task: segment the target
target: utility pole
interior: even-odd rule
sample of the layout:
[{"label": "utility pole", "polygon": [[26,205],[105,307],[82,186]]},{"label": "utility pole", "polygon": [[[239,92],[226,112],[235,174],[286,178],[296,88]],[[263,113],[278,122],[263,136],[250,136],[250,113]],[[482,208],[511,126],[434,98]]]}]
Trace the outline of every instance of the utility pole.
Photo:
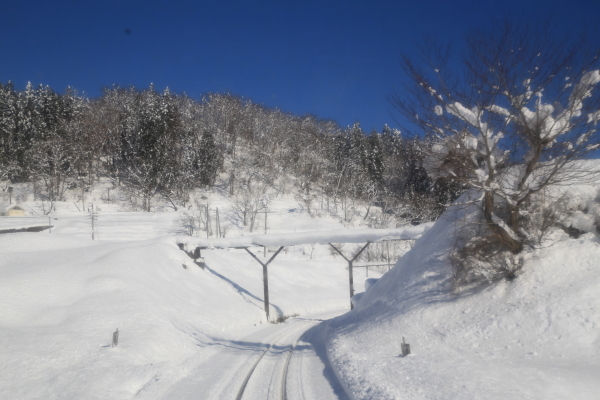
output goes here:
[{"label": "utility pole", "polygon": [[95,240],[95,229],[94,222],[97,218],[97,212],[94,211],[94,207],[93,203],[90,203],[91,206],[89,210],[90,213],[90,217],[92,225],[92,240]]}]

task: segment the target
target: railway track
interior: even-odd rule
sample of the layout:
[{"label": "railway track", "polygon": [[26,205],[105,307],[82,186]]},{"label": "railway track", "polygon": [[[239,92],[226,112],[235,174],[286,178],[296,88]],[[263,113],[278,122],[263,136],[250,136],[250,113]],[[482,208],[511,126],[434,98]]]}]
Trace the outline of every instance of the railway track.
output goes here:
[{"label": "railway track", "polygon": [[239,340],[233,341],[225,340],[214,345],[219,346],[217,351],[185,378],[172,387],[162,398],[166,400],[174,399],[185,400],[197,399],[218,400],[298,400],[309,399],[334,400],[347,399],[327,360],[325,347],[326,325],[321,323],[341,312],[330,312],[309,317],[290,319],[287,323],[279,325],[270,325]]},{"label": "railway track", "polygon": [[292,332],[287,331],[273,340],[249,369],[237,394],[236,400],[260,399],[279,400],[288,400],[287,393],[286,383],[290,361],[299,339],[304,333],[307,327],[303,326],[301,330],[295,329],[291,330]]}]

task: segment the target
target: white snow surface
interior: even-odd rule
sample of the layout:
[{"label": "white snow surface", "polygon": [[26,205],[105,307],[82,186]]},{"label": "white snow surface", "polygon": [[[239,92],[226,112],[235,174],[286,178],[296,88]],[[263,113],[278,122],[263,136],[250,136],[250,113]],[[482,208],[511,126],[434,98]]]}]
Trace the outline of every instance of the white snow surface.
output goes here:
[{"label": "white snow surface", "polygon": [[[0,399],[160,399],[176,384],[215,356],[223,348],[268,326],[263,307],[262,267],[243,250],[202,250],[207,269],[202,269],[174,244],[181,212],[118,212],[113,205],[102,205],[95,228],[95,240],[91,240],[91,222],[87,213],[79,212],[75,204],[59,203],[51,218],[54,227],[51,232],[2,234],[0,240]],[[347,262],[332,254],[327,245],[288,246],[269,266],[270,319],[349,310]],[[269,232],[289,232],[340,228],[340,223],[331,217],[314,218],[301,210],[289,208],[297,203],[287,198],[273,203],[284,212],[269,214]],[[2,219],[0,229],[26,226],[36,219],[47,224],[48,216]],[[354,271],[357,291],[364,290],[365,269]],[[208,201],[226,211],[227,199],[213,194]],[[119,347],[111,347],[112,333],[119,328]],[[36,204],[28,203],[28,211],[35,216]],[[241,234],[231,225],[227,235]],[[261,248],[256,255],[263,260]],[[349,252],[355,247],[349,246],[344,250]],[[370,270],[370,276],[381,276]]]},{"label": "white snow surface", "polygon": [[[473,209],[454,206],[399,260],[394,268],[375,283],[357,300],[355,310],[331,321],[328,339],[329,357],[344,384],[355,399],[598,399],[600,394],[600,296],[600,242],[591,232],[573,240],[561,231],[555,231],[543,246],[526,254],[524,270],[516,279],[456,292],[452,285],[452,271],[447,257],[454,244],[456,221],[471,218]],[[402,358],[400,346],[404,336],[411,347],[412,355]]]},{"label": "white snow surface", "polygon": [[187,236],[181,236],[176,239],[177,243],[183,243],[190,250],[196,247],[217,248],[227,248],[261,246],[289,246],[307,244],[352,243],[379,242],[389,240],[413,240],[418,238],[435,224],[431,222],[418,225],[392,229],[343,229],[320,231],[312,231],[282,234],[259,234],[228,238],[200,239]]},{"label": "white snow surface", "polygon": [[[159,399],[188,387],[199,398],[211,388],[186,385],[200,380],[195,371],[211,370],[216,377],[221,375],[211,360],[223,360],[221,350],[237,346],[249,337],[255,338],[248,351],[267,345],[259,331],[279,328],[267,323],[263,308],[262,267],[243,250],[214,249],[201,251],[208,268],[202,269],[175,245],[181,233],[178,220],[182,212],[123,212],[122,204],[102,204],[95,228],[95,241],[91,240],[91,221],[76,203],[59,203],[51,216],[52,232],[0,234],[0,399]],[[356,308],[319,329],[313,337],[327,336],[327,352],[338,377],[352,399],[597,399],[600,392],[600,269],[600,244],[594,232],[573,239],[556,230],[539,249],[526,253],[524,272],[513,281],[453,292],[448,254],[455,242],[455,220],[471,217],[471,210],[454,206],[432,226],[411,227],[413,234],[422,235],[411,250],[383,277],[370,270],[368,282],[363,267],[354,270]],[[324,214],[316,217],[305,212],[291,198],[274,198],[268,224],[269,235],[251,234],[240,227],[233,214],[227,214],[228,200],[223,196],[207,193],[206,203],[219,208],[228,224],[227,240],[274,246],[289,238],[290,243],[309,242],[304,245],[290,245],[269,265],[270,317],[349,311],[347,263],[319,241],[369,240],[358,221],[343,231],[338,220]],[[563,224],[591,232],[598,216],[597,188],[586,185],[564,189],[575,195]],[[0,229],[29,226],[36,219],[0,219]],[[33,202],[22,204],[44,225],[48,220]],[[399,356],[403,336],[411,346],[412,354],[404,358]],[[110,347],[114,329],[120,332],[118,347]],[[291,378],[299,388],[307,383],[304,375]],[[200,244],[201,238],[187,238],[188,247]],[[290,374],[302,368],[291,359]],[[322,231],[323,239],[314,239],[316,230]],[[343,251],[348,254],[358,246],[347,246]],[[265,241],[271,235],[278,243]],[[255,253],[262,259],[262,248]]]}]

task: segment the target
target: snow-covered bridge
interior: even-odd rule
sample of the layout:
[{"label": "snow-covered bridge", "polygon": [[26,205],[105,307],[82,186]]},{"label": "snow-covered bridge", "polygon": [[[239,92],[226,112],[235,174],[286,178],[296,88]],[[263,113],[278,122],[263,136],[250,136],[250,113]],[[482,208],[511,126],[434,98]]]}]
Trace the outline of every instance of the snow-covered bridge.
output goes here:
[{"label": "snow-covered bridge", "polygon": [[[190,237],[177,237],[176,241],[181,250],[186,251],[192,258],[197,259],[201,257],[201,250],[210,249],[222,249],[233,248],[246,250],[263,268],[264,296],[265,310],[268,320],[269,316],[268,266],[285,246],[308,244],[328,244],[348,262],[350,298],[354,295],[353,276],[353,263],[371,243],[402,240],[413,240],[417,239],[433,226],[433,222],[418,225],[392,229],[345,229],[321,231],[314,231],[277,234],[257,234],[238,237],[205,239]],[[262,261],[248,249],[252,247],[279,247],[266,263]],[[366,243],[359,251],[350,257],[343,254],[333,243]]]}]

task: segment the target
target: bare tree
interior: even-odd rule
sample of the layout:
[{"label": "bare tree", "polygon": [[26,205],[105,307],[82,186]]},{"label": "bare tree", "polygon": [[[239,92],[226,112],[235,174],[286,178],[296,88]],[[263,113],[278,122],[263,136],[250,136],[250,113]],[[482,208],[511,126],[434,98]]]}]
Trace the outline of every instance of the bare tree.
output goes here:
[{"label": "bare tree", "polygon": [[576,163],[598,149],[600,142],[597,124],[600,119],[600,96],[594,90],[600,81],[598,41],[588,31],[578,36],[558,34],[550,23],[541,24],[503,22],[495,23],[467,35],[465,51],[460,60],[455,62],[450,47],[433,40],[425,40],[420,63],[405,56],[403,66],[410,79],[407,96],[399,92],[390,100],[398,110],[423,132],[434,139],[424,165],[431,177],[451,179],[481,191],[482,215],[492,236],[513,253],[519,253],[530,236],[524,228],[527,217],[525,210],[533,195],[549,186],[592,177],[583,163]]}]

